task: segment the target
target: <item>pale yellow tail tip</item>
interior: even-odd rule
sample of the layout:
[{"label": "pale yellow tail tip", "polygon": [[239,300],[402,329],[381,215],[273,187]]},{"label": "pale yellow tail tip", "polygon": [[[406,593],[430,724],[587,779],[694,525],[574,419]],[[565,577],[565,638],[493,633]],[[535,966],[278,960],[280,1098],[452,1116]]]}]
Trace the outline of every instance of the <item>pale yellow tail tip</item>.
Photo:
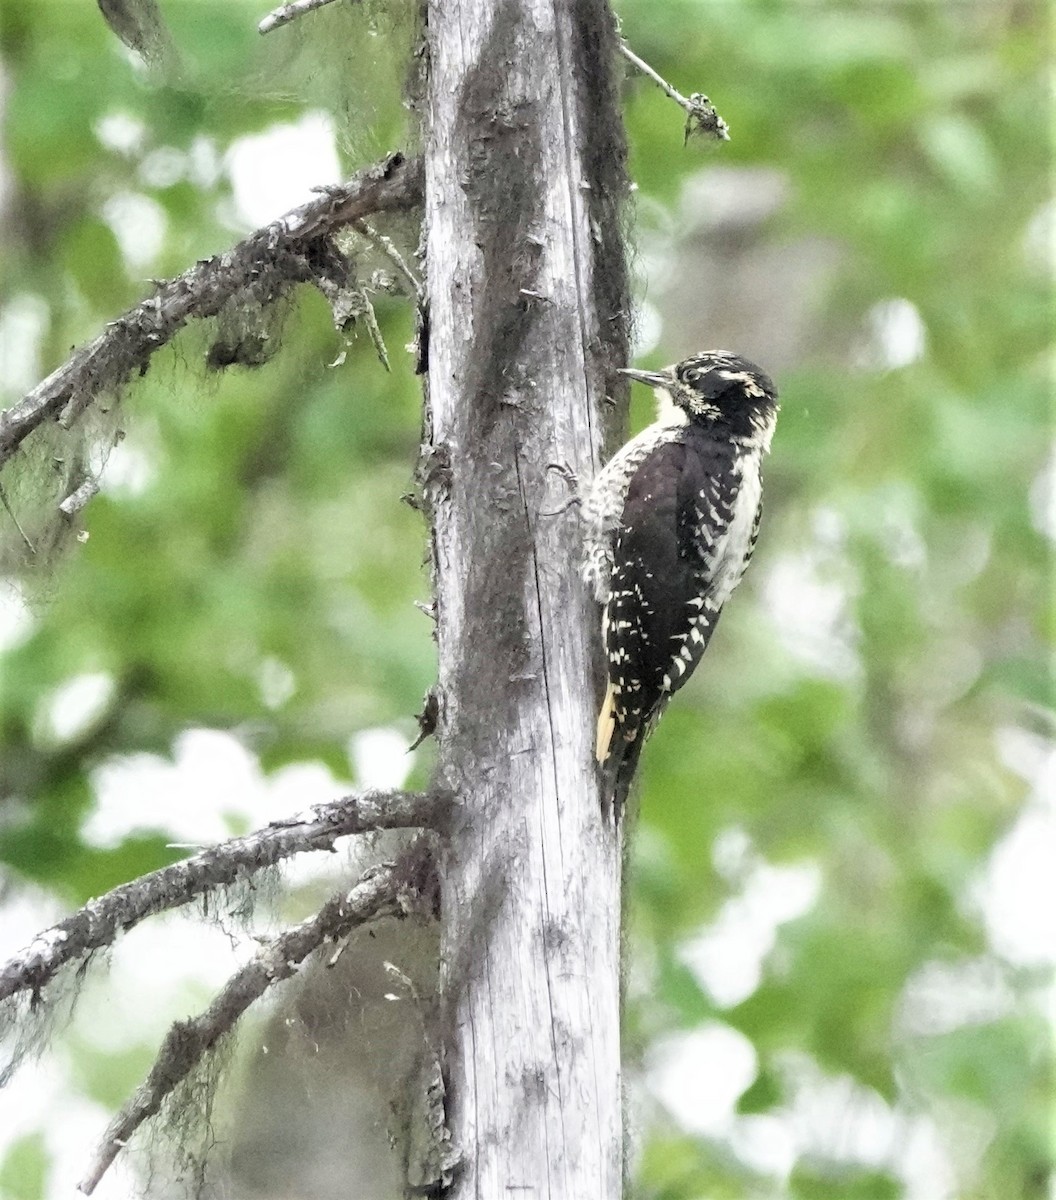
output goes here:
[{"label": "pale yellow tail tip", "polygon": [[611,746],[616,727],[615,704],[615,689],[610,681],[601,708],[597,725],[596,758],[599,763],[604,763],[611,751]]}]

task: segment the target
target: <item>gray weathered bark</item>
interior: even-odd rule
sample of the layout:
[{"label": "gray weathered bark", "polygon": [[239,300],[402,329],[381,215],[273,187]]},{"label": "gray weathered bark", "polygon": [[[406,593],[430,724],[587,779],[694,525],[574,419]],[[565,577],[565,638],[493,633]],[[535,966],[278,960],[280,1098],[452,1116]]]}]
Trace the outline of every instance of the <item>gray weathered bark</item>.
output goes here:
[{"label": "gray weathered bark", "polygon": [[618,206],[625,190],[623,138],[613,81],[616,41],[607,0],[430,0],[426,178],[429,430],[423,473],[433,521],[439,652],[439,780],[463,797],[443,868],[442,984],[448,1123],[460,1159],[449,1195],[454,1198],[522,1195],[613,1200],[621,1194],[622,1154],[619,1036],[620,838],[601,808],[592,753],[599,680],[597,612],[579,578],[580,534],[574,509],[554,515],[568,497],[568,483],[550,464],[566,466],[587,481],[600,461],[605,391],[616,384],[611,370],[626,363],[626,278]]}]

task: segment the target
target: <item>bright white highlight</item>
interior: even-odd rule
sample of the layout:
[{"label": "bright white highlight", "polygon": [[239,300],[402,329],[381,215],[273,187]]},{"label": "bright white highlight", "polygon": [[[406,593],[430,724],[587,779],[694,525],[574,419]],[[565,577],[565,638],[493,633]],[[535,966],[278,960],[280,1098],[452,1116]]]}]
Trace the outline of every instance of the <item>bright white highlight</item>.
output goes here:
[{"label": "bright white highlight", "polygon": [[268,656],[262,661],[257,678],[262,701],[270,709],[279,709],[295,694],[297,686],[295,675],[287,664],[276,658]]},{"label": "bright white highlight", "polygon": [[1003,763],[1030,783],[1030,796],[1015,824],[993,850],[983,876],[975,890],[975,900],[981,905],[990,940],[996,951],[1013,964],[1029,967],[1056,964],[1056,825],[1056,747],[1043,737],[1011,726],[998,732],[998,747]]},{"label": "bright white highlight", "polygon": [[1056,542],[1056,448],[1053,448],[1047,461],[1032,483],[1029,494],[1030,513],[1033,527],[1051,541]]},{"label": "bright white highlight", "polygon": [[859,365],[869,368],[895,369],[907,366],[921,359],[926,352],[926,329],[919,310],[910,301],[903,298],[892,298],[875,304],[866,315],[864,340],[857,357]]},{"label": "bright white highlight", "polygon": [[757,1071],[757,1058],[751,1043],[743,1034],[720,1022],[710,1022],[692,1031],[672,1034],[658,1040],[650,1049],[647,1062],[647,1081],[650,1089],[683,1128],[694,1133],[714,1135],[726,1132],[734,1115],[736,1102],[753,1081]]},{"label": "bright white highlight", "polygon": [[86,732],[102,717],[113,696],[115,684],[111,675],[104,673],[92,673],[75,676],[59,686],[45,703],[45,726],[48,735],[56,741],[65,742],[72,741]]},{"label": "bright white highlight", "polygon": [[1008,1015],[1015,1007],[1015,998],[998,963],[988,956],[959,962],[932,961],[925,964],[908,980],[902,993],[897,1020],[898,1031],[904,1037],[930,1037],[944,1035],[964,1027],[989,1023]]},{"label": "bright white highlight", "polygon": [[191,850],[232,836],[232,826],[254,828],[316,804],[330,802],[351,790],[350,782],[336,779],[321,763],[294,764],[265,777],[255,756],[232,735],[217,730],[193,729],[181,734],[173,744],[173,761],[151,754],[136,754],[113,759],[92,772],[91,781],[98,801],[83,831],[86,842],[101,847],[113,847],[135,832],[158,831]]},{"label": "bright white highlight", "polygon": [[28,639],[34,627],[34,621],[19,585],[13,581],[0,582],[0,653],[14,649]]},{"label": "bright white highlight", "polygon": [[803,915],[812,908],[820,892],[821,874],[816,865],[774,866],[757,860],[749,869],[740,893],[724,903],[715,921],[682,948],[680,956],[718,1006],[732,1007],[750,996],[760,984],[765,960],[774,948],[780,925]]},{"label": "bright white highlight", "polygon": [[146,186],[154,188],[168,188],[186,177],[186,156],[175,147],[161,146],[147,154],[138,168],[138,177]]},{"label": "bright white highlight", "polygon": [[141,193],[123,192],[114,195],[103,204],[102,215],[114,234],[129,269],[138,270],[147,268],[155,261],[163,246],[168,222],[164,209],[153,199]]},{"label": "bright white highlight", "polygon": [[239,218],[250,227],[263,226],[287,211],[311,199],[311,188],[321,183],[340,180],[340,168],[333,125],[327,113],[308,113],[297,123],[275,125],[262,133],[236,139],[225,157]]},{"label": "bright white highlight", "polygon": [[13,295],[0,311],[0,360],[3,364],[3,376],[0,382],[0,393],[13,399],[22,395],[36,384],[40,377],[40,350],[43,337],[48,326],[50,314],[48,304],[40,297],[27,292]]},{"label": "bright white highlight", "polygon": [[637,318],[634,324],[633,339],[632,360],[636,360],[650,353],[659,345],[663,330],[663,320],[660,310],[648,301],[642,300],[637,307]]},{"label": "bright white highlight", "polygon": [[110,451],[100,481],[101,491],[116,498],[133,498],[145,492],[154,480],[157,474],[155,465],[148,451],[127,438],[116,443]]},{"label": "bright white highlight", "polygon": [[1022,248],[1027,265],[1041,274],[1051,276],[1056,270],[1056,199],[1050,199],[1043,203],[1028,223],[1023,240]]},{"label": "bright white highlight", "polygon": [[408,753],[409,741],[397,730],[390,727],[379,727],[360,731],[350,739],[349,754],[358,788],[398,788],[403,786],[415,759]]},{"label": "bright white highlight", "polygon": [[141,149],[146,136],[146,127],[140,119],[122,111],[116,111],[106,115],[96,122],[93,131],[101,145],[116,153],[129,156]]},{"label": "bright white highlight", "polygon": [[857,677],[860,667],[857,650],[859,632],[850,610],[854,584],[848,579],[849,567],[845,562],[830,558],[822,552],[812,550],[806,553],[779,555],[772,563],[763,581],[766,608],[787,653],[817,676],[849,682]]}]

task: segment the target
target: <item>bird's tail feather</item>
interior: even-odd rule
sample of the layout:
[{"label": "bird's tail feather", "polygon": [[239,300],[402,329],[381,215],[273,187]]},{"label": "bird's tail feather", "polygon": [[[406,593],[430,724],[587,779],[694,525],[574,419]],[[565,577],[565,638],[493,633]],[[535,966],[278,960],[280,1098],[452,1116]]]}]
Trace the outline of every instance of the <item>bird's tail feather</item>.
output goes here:
[{"label": "bird's tail feather", "polygon": [[597,724],[596,757],[598,762],[604,764],[612,751],[612,744],[616,734],[615,686],[609,681],[599,715]]},{"label": "bird's tail feather", "polygon": [[603,798],[607,809],[611,808],[615,823],[620,821],[644,742],[644,729],[638,728],[629,740],[626,731],[618,727],[615,704],[616,695],[614,687],[610,681],[599,715],[597,730],[596,754],[603,771]]},{"label": "bird's tail feather", "polygon": [[610,773],[607,773],[606,794],[609,798],[614,821],[617,825],[624,811],[641,754],[645,739],[640,730],[632,742],[619,738],[610,763],[606,765]]}]

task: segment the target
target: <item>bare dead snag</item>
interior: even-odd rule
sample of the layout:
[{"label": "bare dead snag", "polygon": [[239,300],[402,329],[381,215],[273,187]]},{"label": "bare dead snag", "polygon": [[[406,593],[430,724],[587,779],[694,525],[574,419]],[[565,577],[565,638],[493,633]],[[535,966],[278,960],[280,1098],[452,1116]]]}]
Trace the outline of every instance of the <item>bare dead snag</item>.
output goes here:
[{"label": "bare dead snag", "polygon": [[576,514],[544,515],[560,498],[550,464],[559,462],[589,479],[602,451],[604,395],[613,369],[627,362],[627,281],[619,224],[626,154],[612,74],[618,43],[607,0],[460,0],[430,0],[426,167],[426,259],[430,330],[428,360],[429,437],[422,463],[423,490],[432,519],[437,602],[439,779],[464,797],[443,864],[442,994],[445,1015],[447,1112],[459,1166],[434,1182],[453,1200],[513,1193],[617,1200],[622,1183],[619,999],[620,835],[603,817],[593,759],[598,615],[579,579],[580,538]]}]

